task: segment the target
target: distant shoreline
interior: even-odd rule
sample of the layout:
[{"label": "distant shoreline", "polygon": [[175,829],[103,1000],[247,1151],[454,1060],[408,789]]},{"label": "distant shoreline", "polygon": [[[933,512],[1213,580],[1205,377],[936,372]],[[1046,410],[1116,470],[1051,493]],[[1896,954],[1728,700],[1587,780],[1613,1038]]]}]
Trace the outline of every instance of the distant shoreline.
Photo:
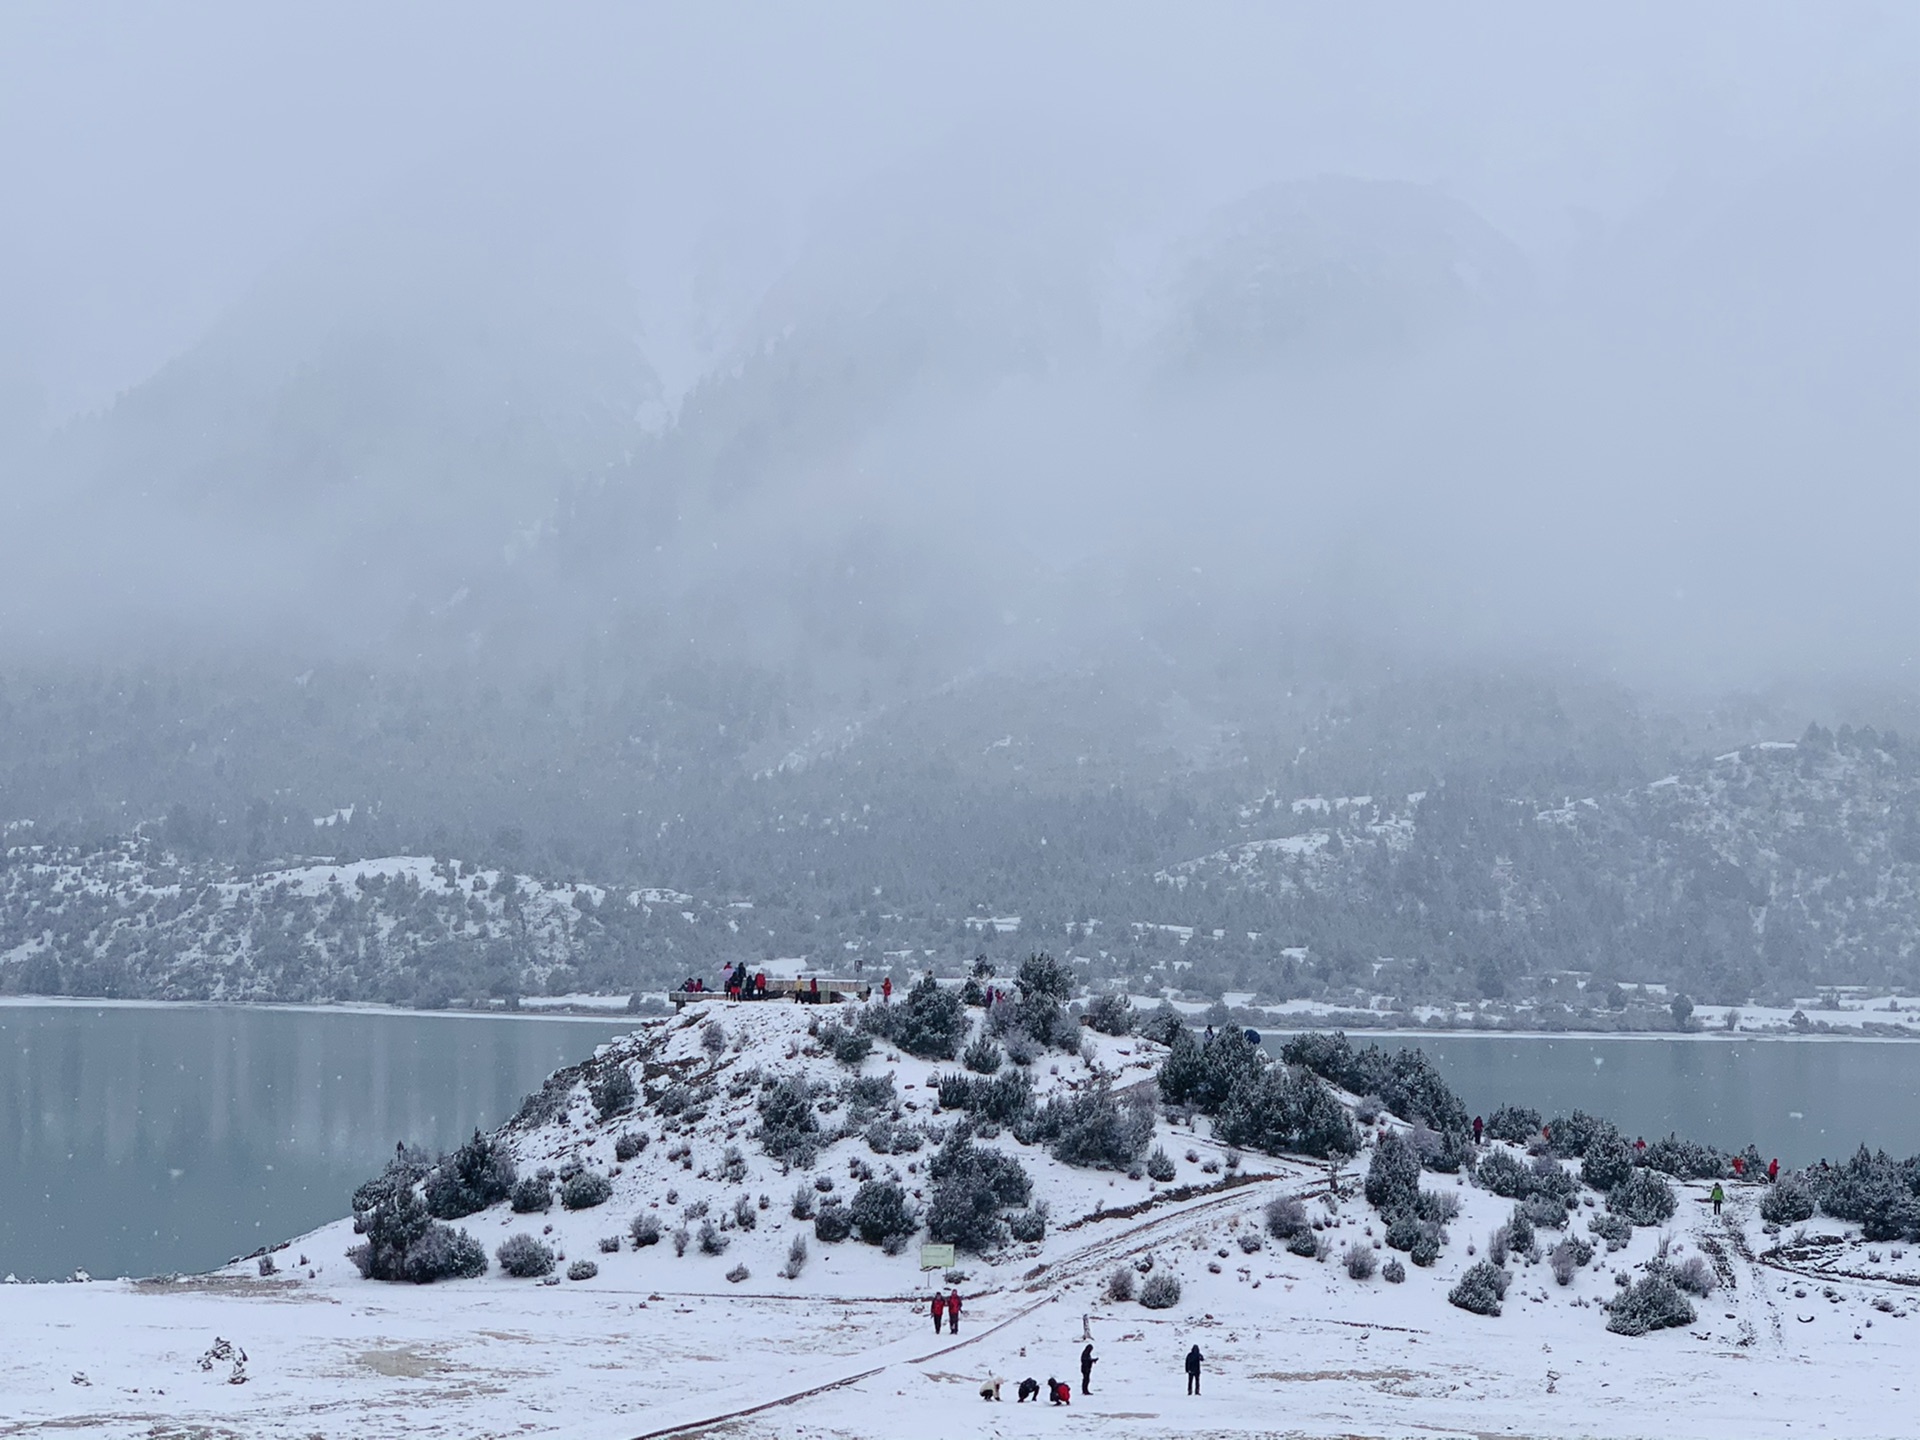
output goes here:
[{"label": "distant shoreline", "polygon": [[[200,1009],[477,1020],[533,1020],[636,1025],[662,1015],[580,1007],[534,1007],[509,1010],[421,1009],[370,1002],[317,1003],[308,1002],[132,999],[0,994],[0,1008]],[[1810,1033],[1727,1031],[1716,1028],[1685,1031],[1546,1029],[1399,1026],[1379,1027],[1338,1022],[1301,1024],[1292,1016],[1258,1025],[1264,1032],[1278,1035],[1342,1029],[1357,1039],[1372,1037],[1409,1040],[1483,1039],[1599,1041],[1650,1041],[1916,1044],[1920,1036],[1854,1033],[1838,1030]],[[710,997],[715,1003],[729,1003],[717,992]],[[1189,1019],[1204,1024],[1196,1014]]]}]

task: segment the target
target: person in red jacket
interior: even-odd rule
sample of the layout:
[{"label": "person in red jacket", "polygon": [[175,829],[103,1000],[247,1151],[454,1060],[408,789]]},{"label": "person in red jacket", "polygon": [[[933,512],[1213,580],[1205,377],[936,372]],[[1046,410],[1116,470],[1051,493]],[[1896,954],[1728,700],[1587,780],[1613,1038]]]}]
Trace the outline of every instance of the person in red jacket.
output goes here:
[{"label": "person in red jacket", "polygon": [[1742,1156],[1736,1155],[1732,1159],[1732,1167],[1737,1178],[1744,1177],[1745,1169],[1745,1161]]},{"label": "person in red jacket", "polygon": [[883,999],[883,1003],[890,1003],[890,999],[893,987],[890,975],[883,978],[882,991]]},{"label": "person in red jacket", "polygon": [[1776,1183],[1779,1170],[1779,1165],[1777,1157],[1771,1160],[1767,1169],[1767,1178],[1769,1183]]},{"label": "person in red jacket", "polygon": [[947,1301],[945,1295],[936,1291],[931,1299],[931,1313],[936,1334],[941,1333],[943,1320],[947,1309]]},{"label": "person in red jacket", "polygon": [[1071,1401],[1071,1391],[1070,1386],[1049,1376],[1048,1386],[1051,1402],[1055,1405],[1069,1405]]},{"label": "person in red jacket", "polygon": [[956,1287],[948,1295],[946,1304],[949,1329],[950,1333],[957,1334],[960,1315],[962,1308],[962,1299]]},{"label": "person in red jacket", "polygon": [[765,998],[767,985],[767,978],[764,972],[756,972],[753,983],[756,998]]}]

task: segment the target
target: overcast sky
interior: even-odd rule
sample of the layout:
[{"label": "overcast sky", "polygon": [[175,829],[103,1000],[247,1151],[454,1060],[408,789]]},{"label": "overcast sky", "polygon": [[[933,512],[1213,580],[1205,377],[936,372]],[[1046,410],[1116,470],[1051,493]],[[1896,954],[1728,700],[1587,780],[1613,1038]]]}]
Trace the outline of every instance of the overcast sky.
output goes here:
[{"label": "overcast sky", "polygon": [[551,163],[551,141],[624,191],[628,249],[663,352],[676,347],[674,302],[715,223],[765,240],[720,258],[750,276],[775,264],[816,203],[941,137],[987,128],[1098,146],[1185,203],[1222,199],[1266,180],[1327,170],[1438,182],[1467,199],[1545,263],[1577,238],[1581,211],[1616,219],[1688,172],[1740,170],[1912,124],[1918,11],[1908,6],[1845,3],[1561,6],[1176,4],[924,5],[120,5],[21,0],[0,10],[0,371],[38,388],[52,417],[99,404],[193,341],[256,277],[425,169],[531,143]]}]

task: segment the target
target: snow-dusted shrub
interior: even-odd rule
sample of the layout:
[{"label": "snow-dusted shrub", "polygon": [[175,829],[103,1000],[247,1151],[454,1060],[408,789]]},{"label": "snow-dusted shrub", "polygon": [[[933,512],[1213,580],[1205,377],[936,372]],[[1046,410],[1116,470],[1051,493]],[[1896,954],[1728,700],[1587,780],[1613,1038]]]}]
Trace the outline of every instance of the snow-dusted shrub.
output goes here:
[{"label": "snow-dusted shrub", "polygon": [[1494,1109],[1485,1122],[1484,1133],[1488,1138],[1523,1145],[1540,1133],[1542,1120],[1538,1111],[1530,1107],[1503,1105]]},{"label": "snow-dusted shrub", "polygon": [[1041,1044],[1023,1030],[1015,1028],[1002,1033],[1002,1042],[1007,1059],[1018,1067],[1029,1067],[1035,1063],[1042,1052]]},{"label": "snow-dusted shrub", "polygon": [[1531,1248],[1535,1240],[1533,1223],[1527,1214],[1524,1204],[1517,1204],[1514,1209],[1505,1227],[1511,1249],[1523,1252]]},{"label": "snow-dusted shrub", "polygon": [[1137,1023],[1137,1016],[1129,999],[1123,995],[1108,993],[1095,998],[1087,1008],[1086,1023],[1091,1029],[1113,1036],[1123,1036],[1133,1033]]},{"label": "snow-dusted shrub", "polygon": [[1589,1216],[1587,1222],[1589,1233],[1605,1243],[1609,1253],[1623,1248],[1630,1242],[1632,1227],[1630,1222],[1619,1216],[1609,1213],[1596,1213]]},{"label": "snow-dusted shrub", "polygon": [[1158,1073],[1158,1085],[1163,1098],[1169,1105],[1190,1105],[1206,1114],[1220,1114],[1237,1084],[1255,1078],[1267,1065],[1267,1057],[1238,1027],[1228,1026],[1203,1042],[1187,1029],[1178,1030]]},{"label": "snow-dusted shrub", "polygon": [[750,1278],[750,1270],[743,1262],[737,1264],[728,1271],[725,1278],[731,1283],[739,1284]]},{"label": "snow-dusted shrub", "polygon": [[760,1125],[754,1137],[770,1157],[786,1164],[810,1167],[822,1143],[812,1087],[803,1075],[791,1075],[778,1080],[763,1090],[756,1107]]},{"label": "snow-dusted shrub", "polygon": [[1357,1095],[1376,1095],[1391,1112],[1408,1122],[1421,1122],[1443,1134],[1465,1134],[1469,1128],[1469,1115],[1424,1052],[1418,1048],[1387,1051],[1374,1044],[1357,1053],[1343,1032],[1305,1032],[1290,1039],[1282,1050],[1282,1058],[1287,1064],[1303,1066]]},{"label": "snow-dusted shrub", "polygon": [[1405,1267],[1397,1257],[1388,1257],[1381,1269],[1381,1277],[1388,1283],[1399,1284],[1404,1282],[1406,1275]]},{"label": "snow-dusted shrub", "polygon": [[615,1146],[616,1161],[623,1164],[635,1158],[644,1151],[649,1142],[649,1137],[646,1133],[637,1131],[626,1131],[616,1137]]},{"label": "snow-dusted shrub", "polygon": [[1553,1154],[1562,1158],[1583,1158],[1595,1140],[1610,1132],[1617,1133],[1609,1122],[1576,1109],[1571,1115],[1564,1117],[1556,1116],[1547,1122],[1550,1148]]},{"label": "snow-dusted shrub", "polygon": [[795,1235],[790,1243],[786,1263],[779,1272],[780,1276],[789,1280],[797,1279],[806,1266],[809,1256],[808,1248],[804,1235]]},{"label": "snow-dusted shrub", "polygon": [[701,1038],[702,1047],[710,1060],[716,1061],[724,1054],[727,1043],[727,1034],[721,1022],[716,1019],[708,1022],[703,1028]]},{"label": "snow-dusted shrub", "polygon": [[503,1149],[476,1129],[471,1139],[443,1158],[425,1180],[425,1205],[429,1213],[438,1219],[454,1219],[473,1214],[508,1198],[518,1176],[514,1165]]},{"label": "snow-dusted shrub", "polygon": [[865,1030],[846,1027],[832,1021],[820,1027],[818,1037],[821,1044],[837,1062],[849,1069],[857,1071],[872,1051],[872,1035]]},{"label": "snow-dusted shrub", "polygon": [[725,1252],[731,1240],[719,1230],[710,1218],[702,1221],[697,1237],[698,1248],[704,1255],[717,1256]]},{"label": "snow-dusted shrub", "polygon": [[673,1231],[671,1238],[671,1242],[677,1257],[684,1256],[689,1245],[691,1237],[687,1226],[682,1224]]},{"label": "snow-dusted shrub", "polygon": [[578,1210],[597,1207],[611,1197],[612,1185],[607,1176],[596,1171],[582,1170],[565,1181],[561,1188],[561,1203],[567,1210]]},{"label": "snow-dusted shrub", "polygon": [[1681,1179],[1721,1178],[1729,1172],[1724,1156],[1714,1147],[1690,1140],[1684,1140],[1671,1133],[1667,1137],[1651,1142],[1641,1156],[1640,1163],[1647,1168]]},{"label": "snow-dusted shrub", "polygon": [[1177,1278],[1169,1271],[1157,1268],[1140,1287],[1139,1302],[1143,1307],[1156,1310],[1171,1308],[1179,1303],[1182,1289]]},{"label": "snow-dusted shrub", "polygon": [[1115,1266],[1108,1276],[1104,1296],[1111,1302],[1129,1302],[1135,1299],[1137,1282],[1136,1273],[1130,1265]]},{"label": "snow-dusted shrub", "polygon": [[848,1238],[852,1230],[852,1222],[846,1207],[836,1201],[831,1201],[821,1207],[815,1219],[815,1237],[823,1243],[837,1243]]},{"label": "snow-dusted shrub", "polygon": [[1378,1096],[1367,1095],[1359,1098],[1355,1104],[1353,1112],[1357,1121],[1364,1125],[1371,1126],[1378,1120],[1384,1108]]},{"label": "snow-dusted shrub", "polygon": [[523,1232],[511,1236],[499,1246],[496,1252],[496,1259],[504,1272],[517,1278],[529,1278],[547,1275],[553,1270],[555,1261],[554,1252],[550,1247],[533,1236]]},{"label": "snow-dusted shrub", "polygon": [[430,1224],[422,1235],[406,1250],[402,1264],[402,1278],[415,1284],[423,1284],[446,1278],[472,1278],[485,1273],[487,1260],[483,1246],[463,1229],[457,1230],[443,1224]]},{"label": "snow-dusted shrub", "polygon": [[1815,1211],[1814,1197],[1809,1189],[1795,1177],[1783,1176],[1777,1183],[1770,1187],[1762,1197],[1759,1208],[1762,1219],[1768,1223],[1780,1225],[1799,1224],[1811,1219]]},{"label": "snow-dusted shrub", "polygon": [[635,1100],[637,1091],[633,1079],[624,1064],[615,1064],[606,1068],[589,1086],[590,1099],[603,1120],[628,1108]]},{"label": "snow-dusted shrub", "polygon": [[[1268,1154],[1297,1153],[1323,1157],[1352,1155],[1358,1152],[1360,1139],[1348,1113],[1320,1078],[1301,1066],[1265,1065],[1238,1078],[1219,1110],[1215,1128],[1216,1136],[1232,1146],[1259,1150]],[[1241,1046],[1254,1050],[1242,1039]]]},{"label": "snow-dusted shrub", "polygon": [[747,1177],[748,1167],[744,1156],[737,1146],[730,1145],[725,1148],[718,1172],[719,1178],[725,1183],[737,1185],[743,1183]]},{"label": "snow-dusted shrub", "polygon": [[1635,1165],[1635,1154],[1632,1147],[1616,1128],[1608,1124],[1591,1138],[1581,1163],[1580,1176],[1583,1183],[1604,1194],[1627,1179]]},{"label": "snow-dusted shrub", "polygon": [[1277,1239],[1287,1240],[1310,1228],[1305,1205],[1298,1198],[1283,1196],[1270,1201],[1264,1208],[1264,1220],[1268,1232]]},{"label": "snow-dusted shrub", "polygon": [[1510,1256],[1511,1232],[1505,1224],[1494,1230],[1489,1237],[1487,1249],[1489,1259],[1495,1266],[1504,1267]]},{"label": "snow-dusted shrub", "polygon": [[1609,1317],[1606,1328],[1611,1332],[1631,1336],[1643,1335],[1657,1329],[1689,1325],[1695,1321],[1695,1311],[1669,1275],[1656,1271],[1643,1275],[1639,1281],[1620,1291],[1607,1306]]},{"label": "snow-dusted shrub", "polygon": [[272,1254],[258,1256],[257,1267],[257,1272],[260,1278],[270,1278],[278,1274],[278,1266]]},{"label": "snow-dusted shrub", "polygon": [[1176,1164],[1163,1147],[1156,1146],[1145,1159],[1145,1172],[1152,1180],[1163,1183],[1173,1180],[1176,1174]]},{"label": "snow-dusted shrub", "polygon": [[757,1210],[749,1196],[743,1193],[737,1196],[731,1211],[734,1223],[742,1231],[751,1231],[757,1226]]},{"label": "snow-dusted shrub", "polygon": [[1863,1237],[1872,1243],[1920,1238],[1920,1203],[1916,1203],[1912,1176],[1917,1162],[1896,1162],[1883,1153],[1869,1153],[1863,1145],[1849,1161],[1810,1174],[1811,1189],[1819,1209],[1828,1216],[1860,1224]]},{"label": "snow-dusted shrub", "polygon": [[848,1211],[853,1227],[866,1244],[883,1245],[894,1236],[910,1236],[918,1229],[919,1221],[899,1183],[888,1180],[868,1180],[856,1192]]},{"label": "snow-dusted shrub", "polygon": [[1548,1257],[1551,1271],[1557,1284],[1564,1286],[1570,1284],[1579,1266],[1572,1240],[1563,1240],[1550,1252]]},{"label": "snow-dusted shrub", "polygon": [[599,1274],[597,1263],[586,1259],[581,1259],[571,1262],[566,1273],[568,1281],[581,1281],[594,1278]]},{"label": "snow-dusted shrub", "polygon": [[1419,1190],[1422,1169],[1418,1155],[1404,1137],[1395,1131],[1389,1131],[1378,1140],[1369,1163],[1363,1188],[1367,1201],[1385,1217],[1412,1213]]},{"label": "snow-dusted shrub", "polygon": [[790,1212],[793,1218],[801,1220],[813,1219],[815,1203],[814,1197],[815,1192],[812,1186],[803,1183],[796,1187],[790,1203]]},{"label": "snow-dusted shrub", "polygon": [[1318,1258],[1321,1237],[1310,1228],[1304,1228],[1287,1238],[1287,1248],[1290,1253],[1307,1258]]},{"label": "snow-dusted shrub", "polygon": [[1378,1266],[1378,1258],[1370,1245],[1359,1243],[1350,1243],[1344,1253],[1344,1266],[1349,1277],[1357,1281],[1364,1281],[1372,1278]]},{"label": "snow-dusted shrub", "polygon": [[1014,1123],[1014,1134],[1024,1143],[1049,1143],[1055,1159],[1075,1167],[1126,1171],[1144,1152],[1153,1135],[1154,1120],[1151,1101],[1130,1099],[1124,1104],[1117,1100],[1104,1080],[1081,1092],[1053,1100]]},{"label": "snow-dusted shrub", "polygon": [[600,1237],[598,1247],[601,1253],[618,1253],[621,1247],[621,1242],[618,1235]]},{"label": "snow-dusted shrub", "polygon": [[1510,1277],[1506,1271],[1490,1261],[1482,1260],[1469,1267],[1446,1297],[1450,1304],[1472,1313],[1489,1316],[1499,1316],[1502,1312],[1502,1301],[1510,1283]]},{"label": "snow-dusted shrub", "polygon": [[964,1003],[957,992],[942,988],[929,972],[910,988],[901,1006],[869,1006],[867,1015],[872,1027],[909,1053],[923,1059],[953,1060],[968,1026]]},{"label": "snow-dusted shrub", "polygon": [[1046,1211],[1043,1205],[1012,1212],[1007,1218],[1008,1230],[1014,1240],[1023,1243],[1038,1243],[1044,1239],[1046,1228]]},{"label": "snow-dusted shrub", "polygon": [[1009,1126],[1029,1115],[1033,1109],[1033,1081],[1026,1072],[1016,1069],[995,1074],[991,1078],[979,1079],[957,1072],[936,1076],[934,1081],[942,1108],[966,1112],[979,1120]]},{"label": "snow-dusted shrub", "polygon": [[1264,1241],[1258,1228],[1248,1227],[1238,1231],[1236,1235],[1237,1244],[1243,1253],[1251,1254],[1261,1251],[1264,1247]]},{"label": "snow-dusted shrub", "polygon": [[1032,1185],[1018,1161],[995,1149],[974,1144],[965,1123],[955,1126],[945,1143],[929,1162],[928,1173],[933,1186],[926,1219],[931,1239],[940,1243],[951,1243],[975,1254],[984,1254],[999,1246],[1006,1232],[1000,1213],[1004,1207],[1026,1204]]},{"label": "snow-dusted shrub", "polygon": [[1449,1191],[1423,1189],[1418,1192],[1414,1204],[1414,1213],[1421,1219],[1437,1224],[1443,1224],[1456,1218],[1460,1211],[1460,1201],[1457,1195]]},{"label": "snow-dusted shrub", "polygon": [[1497,1148],[1481,1160],[1475,1171],[1474,1179],[1481,1187],[1502,1198],[1516,1199],[1530,1192],[1533,1182],[1533,1173],[1509,1151]]},{"label": "snow-dusted shrub", "polygon": [[1677,1264],[1670,1264],[1667,1268],[1668,1275],[1680,1289],[1697,1297],[1706,1298],[1718,1284],[1718,1277],[1703,1256],[1694,1255]]},{"label": "snow-dusted shrub", "polygon": [[1608,1193],[1606,1200],[1607,1210],[1636,1226],[1651,1226],[1663,1223],[1676,1212],[1676,1200],[1672,1187],[1662,1176],[1649,1169],[1637,1169],[1631,1177]]},{"label": "snow-dusted shrub", "polygon": [[1562,1229],[1568,1224],[1569,1214],[1563,1202],[1545,1194],[1535,1193],[1528,1196],[1516,1206],[1516,1214],[1524,1215],[1529,1225],[1535,1228]]},{"label": "snow-dusted shrub", "polygon": [[999,1071],[1003,1063],[1004,1057],[1000,1047],[982,1033],[973,1039],[962,1052],[961,1061],[968,1071],[983,1075],[991,1075]]}]

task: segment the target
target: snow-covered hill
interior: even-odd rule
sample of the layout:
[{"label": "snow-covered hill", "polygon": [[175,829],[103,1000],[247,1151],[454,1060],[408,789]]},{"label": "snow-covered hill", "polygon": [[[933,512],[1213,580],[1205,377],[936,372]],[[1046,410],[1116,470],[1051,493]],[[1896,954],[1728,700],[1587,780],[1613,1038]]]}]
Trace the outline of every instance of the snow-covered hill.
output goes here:
[{"label": "snow-covered hill", "polygon": [[[1474,1315],[1447,1302],[1515,1205],[1459,1175],[1425,1173],[1420,1185],[1460,1208],[1433,1266],[1406,1265],[1401,1282],[1349,1276],[1348,1250],[1399,1259],[1359,1184],[1372,1150],[1335,1177],[1321,1161],[1229,1153],[1200,1121],[1156,1116],[1152,1141],[1175,1161],[1171,1179],[1080,1167],[984,1126],[976,1141],[1020,1163],[1049,1215],[1044,1236],[923,1273],[918,1250],[818,1238],[821,1206],[893,1174],[922,1208],[931,1197],[929,1161],[957,1116],[938,1104],[934,1077],[955,1067],[914,1058],[882,1040],[857,1057],[851,1008],[710,1002],[647,1025],[552,1080],[495,1139],[526,1178],[602,1175],[609,1193],[587,1208],[521,1211],[502,1200],[455,1221],[492,1254],[515,1235],[553,1251],[552,1276],[514,1279],[501,1271],[423,1286],[364,1280],[344,1256],[360,1239],[344,1220],[269,1252],[273,1275],[252,1258],[198,1279],[20,1287],[0,1307],[0,1406],[19,1434],[353,1436],[983,1436],[1054,1428],[1116,1436],[1490,1434],[1729,1437],[1904,1434],[1912,1304],[1892,1258],[1823,1220],[1777,1251],[1754,1211],[1759,1188],[1733,1184],[1725,1216],[1712,1216],[1700,1185],[1681,1186],[1679,1213],[1607,1250],[1597,1196],[1576,1186],[1566,1233],[1591,1236],[1593,1256],[1563,1283],[1516,1244],[1502,1315]],[[1663,1253],[1675,1265],[1699,1256],[1716,1282],[1689,1324],[1633,1338],[1608,1332],[1602,1306]],[[1080,1053],[1045,1051],[1026,1070],[1041,1101],[1145,1084],[1164,1051],[1142,1038],[1087,1034]],[[820,1145],[808,1162],[767,1153],[768,1094],[793,1081],[812,1088]],[[1097,1356],[1091,1393],[1031,1415],[1015,1399],[1022,1378],[1072,1380],[1084,1344]],[[1114,1295],[1113,1274],[1177,1279],[1178,1300],[1158,1310]],[[1265,1207],[1287,1195],[1304,1201],[1303,1255],[1274,1238]],[[933,1334],[926,1301],[935,1283],[965,1296],[960,1334]],[[1201,1396],[1185,1396],[1181,1359],[1193,1345],[1205,1356]],[[1369,1146],[1407,1127],[1386,1116],[1366,1126]],[[812,1197],[815,1220],[794,1215],[794,1192]],[[998,1405],[979,1395],[996,1378],[1004,1383]]]}]

